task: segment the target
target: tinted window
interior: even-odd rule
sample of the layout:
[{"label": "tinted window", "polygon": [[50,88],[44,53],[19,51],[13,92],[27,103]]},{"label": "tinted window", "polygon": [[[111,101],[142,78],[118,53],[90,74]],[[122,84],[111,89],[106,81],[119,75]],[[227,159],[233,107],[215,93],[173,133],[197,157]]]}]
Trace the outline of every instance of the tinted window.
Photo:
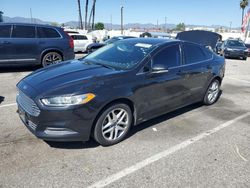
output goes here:
[{"label": "tinted window", "polygon": [[179,46],[180,45],[177,44],[167,47],[161,51],[153,57],[153,63],[156,64],[163,64],[167,66],[168,67],[174,67],[180,65],[180,51]]},{"label": "tinted window", "polygon": [[37,34],[38,38],[59,38],[61,37],[59,33],[54,29],[53,28],[37,27]]},{"label": "tinted window", "polygon": [[155,47],[150,44],[144,43],[131,42],[126,40],[120,40],[122,41],[111,44],[105,46],[99,49],[87,56],[84,60],[87,63],[97,64],[101,64],[107,66],[109,66],[120,69],[130,69],[135,66],[142,61],[142,59],[150,53],[154,48]]},{"label": "tinted window", "polygon": [[79,40],[88,40],[88,38],[86,36],[82,35],[78,35],[77,38]]},{"label": "tinted window", "polygon": [[33,26],[13,26],[12,37],[13,38],[35,38],[35,27]]},{"label": "tinted window", "polygon": [[10,36],[11,26],[9,25],[2,25],[4,26],[0,26],[0,38],[10,38]]},{"label": "tinted window", "polygon": [[235,41],[233,40],[230,41],[229,42],[228,40],[227,45],[232,47],[235,46],[245,47],[244,43],[240,41],[236,41],[235,39]]},{"label": "tinted window", "polygon": [[[184,43],[185,57],[185,63],[188,64],[194,63],[207,60],[208,59],[212,57],[210,56],[209,58],[209,55],[212,55],[208,53],[206,49],[204,49],[204,50],[198,45],[193,44],[189,43]],[[206,53],[205,51],[206,50]]]}]

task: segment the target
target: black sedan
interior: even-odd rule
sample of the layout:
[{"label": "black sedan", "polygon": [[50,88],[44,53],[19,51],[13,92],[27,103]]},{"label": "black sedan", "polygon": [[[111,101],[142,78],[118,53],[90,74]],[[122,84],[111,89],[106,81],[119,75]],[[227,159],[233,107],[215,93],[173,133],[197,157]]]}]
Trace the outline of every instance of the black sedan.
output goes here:
[{"label": "black sedan", "polygon": [[221,55],[222,55],[226,58],[239,58],[245,60],[247,59],[248,55],[248,49],[242,41],[237,39],[228,39],[222,44],[221,49]]},{"label": "black sedan", "polygon": [[190,104],[202,101],[205,105],[210,105],[216,102],[220,95],[220,86],[224,76],[225,62],[224,58],[217,55],[198,44],[176,40],[152,39],[146,38],[122,40],[106,46],[94,52],[83,59],[69,61],[38,70],[26,77],[17,84],[19,92],[17,96],[18,110],[21,119],[28,129],[39,138],[52,141],[88,141],[91,135],[99,143],[104,146],[116,144],[126,137],[131,127],[158,116]]}]

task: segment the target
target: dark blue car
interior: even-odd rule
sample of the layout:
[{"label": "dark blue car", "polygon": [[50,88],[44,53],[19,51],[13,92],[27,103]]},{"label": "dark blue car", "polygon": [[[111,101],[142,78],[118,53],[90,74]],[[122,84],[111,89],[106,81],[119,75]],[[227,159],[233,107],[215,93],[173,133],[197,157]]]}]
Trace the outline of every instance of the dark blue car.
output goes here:
[{"label": "dark blue car", "polygon": [[19,65],[40,65],[45,66],[65,60],[74,59],[74,47],[73,40],[68,34],[64,32],[62,28],[46,25],[31,24],[15,23],[0,23],[0,66]]}]

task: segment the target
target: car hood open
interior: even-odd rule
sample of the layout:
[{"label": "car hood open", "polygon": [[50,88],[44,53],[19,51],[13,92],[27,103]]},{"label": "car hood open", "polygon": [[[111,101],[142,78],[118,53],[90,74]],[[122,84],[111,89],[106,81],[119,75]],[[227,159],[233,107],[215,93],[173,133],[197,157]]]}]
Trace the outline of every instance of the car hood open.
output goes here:
[{"label": "car hood open", "polygon": [[181,40],[197,43],[204,46],[209,46],[213,49],[215,49],[217,41],[222,39],[222,36],[219,34],[213,32],[200,30],[193,30],[191,31],[185,31],[177,34],[176,39]]}]

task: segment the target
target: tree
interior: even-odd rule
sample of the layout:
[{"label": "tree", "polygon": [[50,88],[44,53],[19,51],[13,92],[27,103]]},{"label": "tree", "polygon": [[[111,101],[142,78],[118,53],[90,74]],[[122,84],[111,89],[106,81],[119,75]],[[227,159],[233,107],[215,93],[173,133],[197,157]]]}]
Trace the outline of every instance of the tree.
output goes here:
[{"label": "tree", "polygon": [[248,0],[241,0],[240,3],[240,7],[242,10],[242,23],[243,25],[244,13],[245,9],[249,4]]},{"label": "tree", "polygon": [[87,26],[88,26],[87,22],[88,12],[88,6],[89,0],[86,0],[85,7],[85,30],[87,30]]},{"label": "tree", "polygon": [[185,31],[185,24],[184,23],[180,23],[176,26],[175,30],[180,31]]},{"label": "tree", "polygon": [[3,15],[2,17],[3,13],[2,10],[1,12],[0,10],[0,22],[3,22]]},{"label": "tree", "polygon": [[95,24],[95,30],[103,30],[104,28],[104,24],[100,22],[99,22]]},{"label": "tree", "polygon": [[60,24],[56,22],[50,22],[50,25],[58,27],[60,26]]}]

